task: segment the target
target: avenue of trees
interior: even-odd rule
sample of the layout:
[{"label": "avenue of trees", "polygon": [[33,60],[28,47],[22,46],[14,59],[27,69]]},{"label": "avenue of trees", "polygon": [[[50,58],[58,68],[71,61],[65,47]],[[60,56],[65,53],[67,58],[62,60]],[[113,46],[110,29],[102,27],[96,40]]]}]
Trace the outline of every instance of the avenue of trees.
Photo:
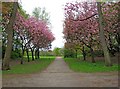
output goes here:
[{"label": "avenue of trees", "polygon": [[[120,51],[120,2],[98,2],[75,2],[73,3],[66,3],[64,10],[65,19],[64,22],[64,28],[63,35],[64,33],[64,38],[66,41],[65,46],[66,50],[71,50],[72,48],[72,52],[75,51],[77,54],[77,49],[79,49],[83,52],[82,53],[85,61],[86,59],[86,53],[87,55],[86,49],[90,51],[91,55],[92,62],[95,63],[95,51],[101,52],[101,54],[104,53],[105,65],[110,66],[112,65],[111,58],[110,60],[110,55],[112,55],[114,56],[116,52],[120,52],[119,49]],[[66,53],[68,53],[67,51]]]},{"label": "avenue of trees", "polygon": [[54,40],[55,38],[53,34],[50,29],[51,29],[51,25],[49,19],[50,18],[49,13],[47,13],[45,8],[36,7],[33,11],[31,16],[28,14],[26,12],[18,2],[2,2],[2,21],[1,25],[2,29],[2,69],[5,70],[9,70],[10,68],[10,63],[11,59],[15,59],[20,58],[20,63],[24,65],[24,58],[25,54],[29,63],[30,61],[31,57],[33,62],[35,59],[40,59],[40,52],[42,53],[41,55],[47,55],[47,54],[51,55],[60,56],[64,54],[64,57],[76,57],[77,59],[77,54],[80,49],[83,56],[83,60],[87,59],[88,52],[90,54],[92,63],[96,62],[95,58],[96,54],[102,56],[104,56],[105,64],[107,66],[111,66],[112,64],[111,57],[109,56],[115,56],[115,53],[119,53],[120,51],[120,2],[78,2],[66,3],[64,10],[64,17],[65,15],[63,29],[64,38],[66,41],[64,48],[55,48],[53,51],[49,50],[51,48],[51,44]]},{"label": "avenue of trees", "polygon": [[30,61],[30,57],[29,54],[31,50],[32,59],[34,62],[34,59],[39,59],[39,53],[41,49],[47,49],[51,48],[51,43],[55,38],[52,33],[49,26],[49,15],[46,11],[45,8],[41,9],[39,7],[37,8],[33,11],[33,15],[31,16],[28,14],[23,10],[21,5],[17,2],[2,2],[2,30],[3,34],[2,41],[2,56],[3,60],[2,67],[3,70],[9,70],[10,68],[10,62],[11,57],[17,56],[19,59],[19,56],[21,60],[21,64],[23,64],[23,58],[25,53],[25,51],[27,56],[28,62]]}]

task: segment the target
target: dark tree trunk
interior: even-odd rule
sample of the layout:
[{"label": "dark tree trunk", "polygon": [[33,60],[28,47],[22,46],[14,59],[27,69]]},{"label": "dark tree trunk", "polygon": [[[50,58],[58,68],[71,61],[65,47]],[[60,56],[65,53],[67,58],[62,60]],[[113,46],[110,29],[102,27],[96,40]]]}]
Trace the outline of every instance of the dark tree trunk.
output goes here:
[{"label": "dark tree trunk", "polygon": [[25,51],[24,47],[22,45],[22,53],[21,64],[23,64],[24,53]]},{"label": "dark tree trunk", "polygon": [[83,58],[84,62],[86,59],[86,53],[83,45],[82,52],[84,60]]},{"label": "dark tree trunk", "polygon": [[26,50],[28,62],[30,62],[29,55],[29,49],[27,47]]},{"label": "dark tree trunk", "polygon": [[39,59],[36,57],[38,57],[37,52],[37,48],[35,51],[35,59]]},{"label": "dark tree trunk", "polygon": [[40,57],[40,55],[39,48],[36,49],[37,52],[36,53],[37,59],[41,58]]},{"label": "dark tree trunk", "polygon": [[31,48],[32,57],[32,61],[34,61],[34,48]]},{"label": "dark tree trunk", "polygon": [[23,48],[22,53],[21,64],[23,64],[24,53],[25,51]]},{"label": "dark tree trunk", "polygon": [[9,66],[10,61],[12,48],[13,38],[13,25],[15,21],[16,14],[18,6],[18,3],[16,2],[14,2],[13,6],[12,17],[11,15],[10,20],[8,26],[7,25],[6,31],[8,35],[7,34],[7,38],[8,42],[7,40],[7,45],[4,58],[3,61],[2,69],[5,70],[9,70],[10,68],[10,64]]},{"label": "dark tree trunk", "polygon": [[75,50],[76,52],[76,59],[77,57],[77,49]]},{"label": "dark tree trunk", "polygon": [[90,49],[92,59],[92,63],[95,63],[94,55],[94,51],[91,46]]},{"label": "dark tree trunk", "polygon": [[39,55],[40,57],[39,53],[40,55],[39,49],[38,47],[37,52],[38,59],[40,59],[40,58]]}]

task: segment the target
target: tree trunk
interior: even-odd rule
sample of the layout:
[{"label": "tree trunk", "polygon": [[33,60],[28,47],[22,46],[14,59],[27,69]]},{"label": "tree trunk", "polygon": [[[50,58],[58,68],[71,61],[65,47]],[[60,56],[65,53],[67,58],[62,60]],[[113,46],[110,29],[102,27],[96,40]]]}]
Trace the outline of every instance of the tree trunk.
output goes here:
[{"label": "tree trunk", "polygon": [[22,45],[22,53],[21,64],[23,64],[24,53],[25,51],[24,47]]},{"label": "tree trunk", "polygon": [[29,51],[27,47],[26,50],[28,62],[30,62],[29,57]]},{"label": "tree trunk", "polygon": [[39,54],[40,54],[39,49],[38,47],[37,52],[38,59],[40,59]]},{"label": "tree trunk", "polygon": [[91,46],[90,49],[92,59],[92,63],[95,63],[94,55],[94,51]]},{"label": "tree trunk", "polygon": [[76,59],[77,57],[77,49],[75,50],[76,52]]},{"label": "tree trunk", "polygon": [[34,49],[31,48],[32,57],[32,61],[34,61]]},{"label": "tree trunk", "polygon": [[105,63],[106,66],[111,66],[112,64],[111,59],[110,61],[110,57],[107,46],[105,39],[103,27],[103,21],[101,7],[101,2],[97,2],[97,6],[99,18],[99,30],[101,31],[99,31],[101,43],[104,53]]},{"label": "tree trunk", "polygon": [[7,40],[7,45],[4,58],[3,60],[3,64],[2,69],[5,70],[9,70],[10,68],[9,62],[10,62],[11,53],[12,49],[13,37],[13,27],[15,20],[17,10],[18,6],[18,3],[16,2],[14,2],[13,7],[12,15],[11,15],[9,23],[6,29],[7,34],[8,34],[7,38],[8,42]]},{"label": "tree trunk", "polygon": [[37,57],[37,48],[35,51],[35,59],[39,59]]},{"label": "tree trunk", "polygon": [[84,45],[82,51],[83,56],[84,60],[83,58],[84,62],[86,59],[86,55],[84,47]]}]

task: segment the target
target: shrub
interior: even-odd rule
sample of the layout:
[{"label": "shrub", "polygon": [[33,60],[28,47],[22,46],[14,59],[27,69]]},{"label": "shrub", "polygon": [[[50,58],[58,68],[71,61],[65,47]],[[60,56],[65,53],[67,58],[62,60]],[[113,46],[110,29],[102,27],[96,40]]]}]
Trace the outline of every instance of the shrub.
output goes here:
[{"label": "shrub", "polygon": [[14,59],[22,57],[21,53],[20,55],[20,50],[14,50],[16,51],[12,51],[11,56],[12,59]]},{"label": "shrub", "polygon": [[11,57],[12,59],[19,58],[19,54],[13,51],[11,55]]},{"label": "shrub", "polygon": [[77,57],[76,56],[76,53],[71,49],[64,49],[64,58],[68,57],[73,58]]},{"label": "shrub", "polygon": [[98,57],[103,57],[104,55],[103,50],[94,50],[94,55]]}]

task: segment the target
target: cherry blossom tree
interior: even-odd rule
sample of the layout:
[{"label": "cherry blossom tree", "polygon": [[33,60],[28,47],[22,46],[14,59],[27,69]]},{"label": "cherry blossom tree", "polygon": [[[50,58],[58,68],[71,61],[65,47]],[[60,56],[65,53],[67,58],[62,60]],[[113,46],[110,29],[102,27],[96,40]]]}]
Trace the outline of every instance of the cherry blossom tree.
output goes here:
[{"label": "cherry blossom tree", "polygon": [[118,12],[118,8],[120,8],[120,5],[119,7],[118,3],[108,2],[110,3],[104,3],[102,6],[103,18],[105,25],[104,23],[105,27],[104,29],[105,33],[105,36],[107,41],[107,45],[109,49],[110,53],[114,55],[116,53],[114,52],[118,50],[116,49],[120,49],[118,47],[116,48],[117,45],[113,43],[115,43],[116,40],[117,42],[116,38],[118,35],[116,34],[120,33],[118,31],[119,27],[118,29],[119,25],[118,27],[118,15],[119,17]]},{"label": "cherry blossom tree", "polygon": [[17,17],[15,21],[14,28],[14,29],[16,33],[19,37],[19,38],[21,41],[22,53],[21,64],[23,64],[23,58],[25,50],[26,50],[27,55],[28,59],[28,63],[29,61],[28,48],[29,46],[28,45],[32,39],[32,37],[30,35],[28,30],[27,29],[29,25],[28,24],[26,19],[18,12],[17,15]]},{"label": "cherry blossom tree", "polygon": [[[95,62],[94,57],[94,49],[95,45],[100,44],[100,42],[102,47],[104,43],[105,44],[104,47],[106,47],[106,51],[104,51],[105,61],[106,61],[106,65],[111,65],[110,56],[109,58],[105,55],[108,54],[109,57],[109,55],[108,48],[110,47],[105,43],[108,42],[110,43],[108,35],[109,36],[111,34],[116,34],[117,32],[116,27],[118,27],[118,21],[117,23],[118,15],[118,10],[115,8],[117,8],[120,6],[115,3],[103,3],[98,9],[99,3],[98,6],[96,2],[77,2],[73,3],[67,3],[65,6],[65,14],[64,29],[63,34],[64,32],[64,37],[68,43],[69,42],[70,42],[82,44],[89,48],[90,48],[91,56],[92,56],[92,60],[93,64]],[[104,23],[104,25],[102,27],[103,29],[101,30],[101,27],[100,22]],[[105,31],[102,33],[101,35],[101,31],[103,31]],[[103,20],[101,20],[99,19],[103,18]],[[103,14],[103,16],[101,15],[100,14]],[[105,50],[105,48],[102,49]],[[105,41],[100,41],[103,40]],[[101,13],[100,12],[101,9]],[[104,36],[105,34],[105,38]],[[99,23],[98,21],[99,20]]]},{"label": "cherry blossom tree", "polygon": [[81,3],[77,3],[73,4],[71,3],[67,3],[65,10],[65,17],[64,32],[63,32],[65,35],[66,40],[69,41],[76,43],[80,43],[81,45],[81,43],[88,47],[89,49],[90,47],[91,57],[92,55],[92,60],[93,64],[95,62],[94,57],[94,52],[92,47],[95,43],[94,40],[95,42],[98,38],[97,33],[98,35],[98,25],[97,21],[95,17],[97,15],[96,4],[97,3],[90,3],[85,2]]},{"label": "cherry blossom tree", "polygon": [[[41,20],[39,20],[33,17],[31,17],[27,19],[26,19],[18,13],[17,12],[17,17],[16,22],[14,26],[14,28],[19,35],[21,39],[22,43],[22,50],[23,50],[22,54],[24,55],[24,50],[28,50],[26,51],[28,56],[28,51],[31,47],[32,51],[32,56],[33,56],[33,50],[35,46],[36,49],[49,47],[49,43],[50,45],[51,43],[54,39],[54,37],[52,33],[49,29],[46,23],[47,22],[45,22]],[[22,65],[22,61],[21,59],[21,63]],[[34,61],[34,58],[32,57],[33,59]],[[29,55],[28,58],[29,60]],[[38,56],[39,58],[39,55]]]},{"label": "cherry blossom tree", "polygon": [[33,38],[32,41],[33,45],[35,45],[35,48],[36,46],[39,51],[39,48],[48,48],[53,40],[55,39],[52,33],[49,29],[49,27],[48,27],[46,22],[41,20],[39,20],[33,17],[32,17],[28,19],[28,23],[31,24],[28,28],[29,30],[29,32],[32,38]]},{"label": "cherry blossom tree", "polygon": [[[13,30],[12,33],[11,32],[11,30],[8,30],[8,27],[15,31],[14,40],[17,39],[19,39],[20,44],[22,49],[22,53],[21,64],[23,64],[23,60],[24,52],[26,51],[28,59],[28,63],[30,61],[29,58],[29,49],[33,48],[31,49],[37,48],[35,49],[42,48],[47,48],[49,49],[51,45],[51,43],[55,38],[49,28],[47,23],[45,21],[41,20],[39,20],[33,17],[27,17],[29,18],[24,17],[27,16],[24,14],[25,16],[22,16],[24,15],[20,13],[20,10],[17,11],[16,6],[13,11],[13,15],[10,17],[8,15],[8,18],[5,14],[4,19],[4,20],[2,24],[3,28],[6,29],[7,29],[8,33],[9,33],[12,34],[12,36],[8,36],[10,37],[10,42],[9,39],[5,42],[9,41],[8,42],[8,43],[13,41],[12,40],[13,35]],[[4,67],[6,71],[7,70],[10,69],[9,64],[9,60],[7,59],[4,60],[3,65],[3,69]],[[9,54],[7,50],[8,50],[6,47],[6,50],[7,54],[5,54],[5,59],[8,54],[10,58],[11,54]],[[6,46],[11,45],[10,47],[11,47],[15,45],[12,45],[12,43],[10,44],[6,44],[8,45]],[[12,22],[11,24],[10,22],[10,27],[9,24],[10,21],[13,21]],[[33,56],[34,56],[33,52],[32,55]],[[9,52],[10,50],[10,48],[9,48]],[[9,17],[10,19],[9,21]],[[32,60],[34,60],[33,58]],[[38,56],[39,58],[39,55]]]}]

